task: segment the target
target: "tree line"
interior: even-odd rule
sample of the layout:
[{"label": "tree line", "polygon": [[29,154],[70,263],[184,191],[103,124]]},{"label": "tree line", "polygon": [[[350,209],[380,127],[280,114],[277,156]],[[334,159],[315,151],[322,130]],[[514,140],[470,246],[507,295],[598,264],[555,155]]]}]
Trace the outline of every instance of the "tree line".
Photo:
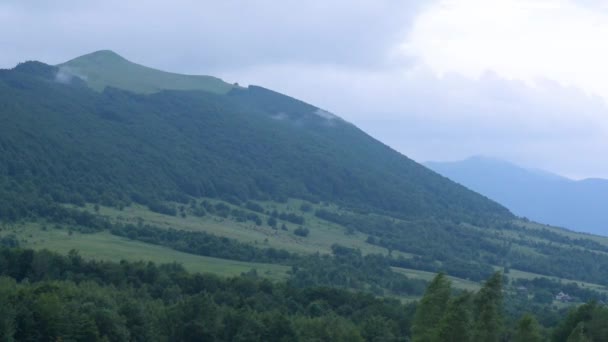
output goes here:
[{"label": "tree line", "polygon": [[[418,303],[404,304],[397,300],[347,290],[315,286],[300,288],[290,283],[274,282],[256,277],[253,271],[234,278],[221,278],[212,275],[188,273],[178,264],[156,265],[150,262],[111,262],[84,260],[75,250],[64,256],[46,251],[36,251],[13,248],[0,248],[0,339],[8,341],[265,341],[455,341],[462,342],[523,341],[527,342],[544,341],[566,342],[581,341],[605,341],[608,335],[605,323],[608,319],[608,308],[593,302],[573,308],[552,327],[542,327],[532,314],[523,314],[511,325],[504,311],[503,277],[499,272],[492,275],[478,292],[455,292],[444,274],[437,274]],[[350,251],[335,251],[346,258]]]}]

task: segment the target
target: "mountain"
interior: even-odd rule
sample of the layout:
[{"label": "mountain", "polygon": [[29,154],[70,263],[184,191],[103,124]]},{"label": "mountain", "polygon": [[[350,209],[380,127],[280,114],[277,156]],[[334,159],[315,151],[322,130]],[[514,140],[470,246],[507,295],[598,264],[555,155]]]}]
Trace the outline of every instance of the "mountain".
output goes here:
[{"label": "mountain", "polygon": [[[538,325],[529,314],[517,323],[524,313],[531,313],[559,342],[582,332],[603,341],[601,319],[607,315],[598,303],[608,301],[608,239],[518,219],[507,208],[403,156],[339,117],[312,105],[259,86],[232,86],[212,77],[172,74],[134,64],[112,52],[102,50],[56,66],[30,61],[0,72],[0,291],[0,336],[2,340],[146,340],[290,340],[383,341],[424,339],[434,335],[427,324],[440,325],[440,336],[449,336],[455,326],[467,340],[467,326],[478,340],[499,340],[497,332],[504,331],[503,339],[529,340],[525,327]],[[602,179],[576,182],[543,171],[522,169],[501,161],[476,158],[455,168],[454,174],[464,177],[477,172],[476,182],[497,187],[497,194],[520,196],[518,188],[560,184],[607,193]],[[567,305],[590,302],[561,320]],[[424,295],[418,305],[410,301]]]},{"label": "mountain", "polygon": [[543,171],[523,168],[507,162],[483,157],[475,157],[456,162],[431,162],[424,164],[439,173],[484,195],[504,205],[517,215],[527,217],[533,220],[585,232],[603,235],[608,235],[608,180],[598,179],[589,179],[578,181],[573,180]]},{"label": "mountain", "polygon": [[[608,239],[518,220],[508,209],[396,152],[343,119],[320,108],[259,86],[232,87],[224,92],[179,87],[148,75],[166,75],[161,71],[138,67],[112,52],[100,52],[77,58],[82,65],[93,65],[104,80],[103,88],[92,78],[64,67],[28,61],[0,74],[0,245],[68,252],[75,248],[92,259],[170,262],[178,261],[193,270],[233,276],[255,269],[251,276],[285,279],[295,286],[329,286],[389,295],[421,295],[421,273],[445,271],[467,289],[492,275],[496,269],[510,270],[511,281],[535,277],[588,282],[590,287],[604,289],[608,267]],[[115,65],[129,66],[119,78],[115,76]]]},{"label": "mountain", "polygon": [[[183,83],[166,83],[166,90],[150,93],[154,77],[168,75],[180,80],[187,77],[140,67],[111,52],[99,52],[80,57],[58,67],[36,62],[28,62],[0,73],[1,118],[0,161],[5,203],[3,210],[20,217],[30,210],[22,208],[13,198],[23,198],[23,194],[48,202],[81,203],[98,203],[108,205],[127,205],[132,202],[147,204],[165,201],[185,201],[189,197],[212,197],[238,200],[296,198],[333,202],[352,207],[390,213],[402,217],[443,217],[469,221],[474,218],[511,217],[507,209],[473,192],[438,175],[377,141],[351,124],[319,108],[261,87],[233,88],[224,94],[195,90],[182,90]],[[92,66],[78,70],[79,74],[65,74],[67,66]],[[143,94],[121,89],[125,85],[147,90]],[[101,79],[105,85],[104,91],[99,91]],[[79,72],[88,72],[82,80]],[[117,69],[125,72],[118,77]],[[22,206],[31,206],[31,200]]]},{"label": "mountain", "polygon": [[73,59],[59,65],[59,77],[74,75],[85,80],[89,86],[97,91],[101,91],[108,86],[139,93],[151,93],[166,89],[183,90],[198,90],[221,94],[225,94],[235,87],[217,78],[210,76],[184,75],[157,70],[131,62],[112,51],[102,50]]}]

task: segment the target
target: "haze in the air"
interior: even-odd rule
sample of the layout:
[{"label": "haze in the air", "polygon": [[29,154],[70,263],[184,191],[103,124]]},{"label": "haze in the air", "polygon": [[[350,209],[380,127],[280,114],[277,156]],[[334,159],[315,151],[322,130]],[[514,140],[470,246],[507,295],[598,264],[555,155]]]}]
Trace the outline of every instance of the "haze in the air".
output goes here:
[{"label": "haze in the air", "polygon": [[23,60],[36,59],[55,64],[98,49],[111,49],[136,62],[169,71],[219,76],[230,82],[263,85],[316,104],[356,124],[377,138],[416,160],[455,160],[478,154],[488,155],[575,178],[608,177],[608,160],[603,156],[608,148],[608,65],[608,48],[604,43],[608,35],[608,8],[600,1],[534,0],[483,0],[397,1],[242,1],[106,1],[99,3],[63,0],[55,2],[3,0],[0,4],[0,68],[10,68]]}]

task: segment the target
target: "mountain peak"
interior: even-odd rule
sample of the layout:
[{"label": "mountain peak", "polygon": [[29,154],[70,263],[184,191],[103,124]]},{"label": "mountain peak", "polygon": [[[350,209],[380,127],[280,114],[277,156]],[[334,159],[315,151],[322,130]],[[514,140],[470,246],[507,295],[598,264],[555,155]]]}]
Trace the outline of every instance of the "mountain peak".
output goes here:
[{"label": "mountain peak", "polygon": [[132,62],[111,50],[99,50],[73,59],[59,65],[61,69],[81,78],[87,82],[88,86],[97,91],[103,91],[107,86],[138,93],[150,94],[164,90],[200,90],[223,95],[235,87],[213,76],[183,75],[159,70]]},{"label": "mountain peak", "polygon": [[120,60],[127,61],[125,58],[121,56],[117,53],[111,50],[99,50],[82,56],[77,58],[87,59],[106,60]]},{"label": "mountain peak", "polygon": [[132,63],[117,53],[111,50],[101,50],[83,55],[73,59],[63,64],[69,64],[86,65],[91,63],[96,64],[100,66],[107,66],[114,63]]}]

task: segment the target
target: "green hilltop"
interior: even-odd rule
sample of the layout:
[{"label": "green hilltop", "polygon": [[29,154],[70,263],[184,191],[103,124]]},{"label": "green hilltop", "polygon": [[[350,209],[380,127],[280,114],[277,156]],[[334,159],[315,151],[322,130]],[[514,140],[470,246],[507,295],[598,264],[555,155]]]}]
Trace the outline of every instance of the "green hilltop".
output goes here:
[{"label": "green hilltop", "polygon": [[161,71],[134,63],[109,50],[103,50],[84,55],[58,65],[61,70],[84,79],[91,88],[101,91],[108,86],[140,93],[152,93],[167,89],[180,90],[200,90],[220,94],[224,94],[231,90],[234,86],[225,82],[218,78],[210,76],[186,75]]}]

